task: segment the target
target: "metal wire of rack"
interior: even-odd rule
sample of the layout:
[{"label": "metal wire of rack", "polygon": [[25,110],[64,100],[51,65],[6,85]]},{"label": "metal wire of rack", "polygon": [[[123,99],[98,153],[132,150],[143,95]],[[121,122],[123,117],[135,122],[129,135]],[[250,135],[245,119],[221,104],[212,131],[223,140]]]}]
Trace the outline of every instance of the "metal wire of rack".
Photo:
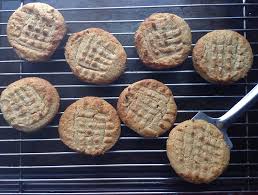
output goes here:
[{"label": "metal wire of rack", "polygon": [[[229,134],[234,145],[229,166],[222,176],[210,184],[204,185],[195,185],[187,183],[180,179],[171,168],[166,157],[165,143],[168,133],[159,138],[147,139],[139,136],[122,124],[122,137],[112,150],[103,156],[97,157],[91,157],[79,154],[70,150],[61,143],[57,131],[58,121],[65,108],[80,97],[91,95],[102,97],[115,106],[119,94],[128,84],[144,78],[153,78],[163,82],[172,89],[179,109],[176,124],[193,116],[196,112],[201,110],[214,116],[218,116],[224,113],[242,97],[257,83],[258,31],[258,5],[255,1],[235,0],[224,1],[220,0],[203,1],[199,0],[165,0],[161,1],[155,0],[146,1],[142,0],[108,0],[63,1],[49,0],[43,1],[57,8],[61,11],[65,18],[69,31],[68,35],[89,27],[99,27],[105,29],[115,35],[123,45],[127,53],[127,70],[117,81],[109,85],[94,85],[81,82],[73,76],[64,58],[64,46],[68,36],[65,39],[49,62],[35,64],[29,63],[19,58],[14,52],[8,43],[6,35],[6,25],[9,17],[15,9],[24,3],[35,2],[32,0],[1,0],[0,5],[0,90],[4,89],[10,83],[24,77],[37,76],[48,80],[55,85],[61,97],[61,108],[53,122],[41,131],[33,134],[23,134],[11,128],[4,120],[0,112],[0,194],[126,194],[154,194],[224,192],[253,192],[258,191],[258,123],[257,115],[258,111],[258,104],[249,111],[229,129]],[[172,12],[184,18],[189,24],[192,29],[193,39],[193,46],[200,37],[206,33],[215,29],[232,29],[246,36],[250,42],[255,55],[253,67],[246,78],[230,86],[218,86],[205,82],[193,69],[190,56],[181,66],[173,69],[155,71],[144,66],[139,60],[133,44],[133,35],[140,22],[153,12]]]}]

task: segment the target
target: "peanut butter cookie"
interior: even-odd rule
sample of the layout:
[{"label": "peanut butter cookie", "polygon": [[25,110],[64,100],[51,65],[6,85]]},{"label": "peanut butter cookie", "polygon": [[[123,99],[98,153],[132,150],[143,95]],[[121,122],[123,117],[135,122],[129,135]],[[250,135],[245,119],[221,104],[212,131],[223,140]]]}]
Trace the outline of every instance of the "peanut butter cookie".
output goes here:
[{"label": "peanut butter cookie", "polygon": [[66,45],[65,50],[65,55],[67,62],[70,66],[73,72],[77,77],[83,81],[96,84],[101,84],[110,83],[117,79],[120,75],[124,72],[126,59],[127,57],[124,49],[118,40],[114,36],[107,32],[101,29],[95,28],[90,28],[83,31],[75,33],[71,35]]},{"label": "peanut butter cookie", "polygon": [[125,124],[127,126],[139,134],[143,136],[150,137],[157,137],[169,130],[173,125],[176,118],[177,109],[171,90],[166,86],[162,83],[156,80],[150,79],[145,79],[132,84],[127,87],[123,91],[120,95],[117,106],[118,112],[121,119]]},{"label": "peanut butter cookie", "polygon": [[60,120],[59,127],[59,134],[62,141],[70,148],[76,151],[95,156],[96,155],[104,154],[107,151],[118,141],[120,134],[121,129],[120,125],[120,121],[116,111],[108,102],[97,97],[84,97],[71,105],[66,109]]},{"label": "peanut butter cookie", "polygon": [[66,32],[66,28],[64,19],[60,12],[55,9],[49,5],[44,3],[29,3],[19,8],[10,16],[7,27],[7,34],[10,45],[14,48],[16,52],[20,57],[32,62],[45,61],[49,59],[56,49],[63,38]]},{"label": "peanut butter cookie", "polygon": [[216,30],[206,34],[200,38],[194,47],[192,57],[194,66],[197,72],[206,80],[210,82],[222,84],[229,84],[234,82],[246,76],[252,65],[253,61],[253,55],[251,47],[248,41],[243,36],[236,32],[229,30]]},{"label": "peanut butter cookie", "polygon": [[230,150],[224,140],[224,137],[221,131],[215,126],[203,120],[189,120],[181,123],[171,130],[169,137],[167,141],[167,155],[169,159],[171,165],[179,176],[189,182],[198,184],[201,183],[208,183],[216,179],[224,170],[228,165],[230,157]]},{"label": "peanut butter cookie", "polygon": [[143,22],[142,22],[139,27],[135,34],[135,45],[139,56],[143,63],[152,68],[157,69],[162,69],[167,68],[174,67],[182,63],[188,56],[191,50],[192,37],[190,28],[186,22],[181,18],[173,14],[167,13],[154,13]]},{"label": "peanut butter cookie", "polygon": [[0,105],[3,116],[8,123],[12,126],[17,129],[25,132],[29,132],[34,131],[43,127],[47,125],[54,117],[58,111],[60,100],[57,90],[47,81],[43,79],[35,77],[29,77],[17,81],[11,84],[2,92],[0,100]]}]

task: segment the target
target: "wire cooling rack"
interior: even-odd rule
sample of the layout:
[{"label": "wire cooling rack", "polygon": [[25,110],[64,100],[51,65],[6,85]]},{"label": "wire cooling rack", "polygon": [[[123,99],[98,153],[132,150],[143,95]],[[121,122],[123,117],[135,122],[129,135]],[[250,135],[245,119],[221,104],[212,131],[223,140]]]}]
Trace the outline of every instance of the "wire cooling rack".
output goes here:
[{"label": "wire cooling rack", "polygon": [[[187,183],[180,179],[170,167],[166,156],[165,145],[168,133],[159,138],[142,138],[122,124],[121,138],[112,150],[103,156],[97,157],[92,157],[75,153],[62,144],[58,136],[57,127],[59,119],[65,108],[79,98],[89,95],[102,97],[115,106],[120,92],[131,83],[146,78],[153,78],[161,81],[172,89],[179,109],[176,123],[181,122],[192,117],[200,110],[214,116],[220,116],[232,106],[254,86],[258,79],[257,57],[258,53],[258,3],[254,1],[230,0],[226,1],[222,0],[151,0],[147,1],[141,0],[87,0],[83,1],[75,0],[49,0],[43,1],[57,8],[64,15],[68,28],[68,35],[89,27],[100,27],[112,33],[120,40],[128,55],[126,72],[115,82],[109,85],[93,85],[81,82],[74,77],[64,59],[64,46],[68,36],[64,40],[50,61],[42,63],[32,64],[18,58],[8,43],[6,35],[6,25],[9,17],[20,5],[35,1],[29,0],[1,0],[0,5],[0,89],[2,90],[10,83],[24,77],[37,76],[49,80],[59,91],[61,98],[61,107],[54,121],[40,132],[29,134],[23,134],[11,128],[4,120],[1,113],[0,120],[0,194],[14,193],[33,194],[163,194],[194,192],[249,192],[258,191],[258,104],[254,107],[233,125],[229,130],[229,134],[234,144],[228,169],[215,181],[207,185],[195,185]],[[255,55],[253,67],[246,78],[230,86],[218,86],[206,82],[193,70],[191,56],[179,67],[172,69],[155,71],[143,66],[138,57],[133,44],[133,35],[139,24],[145,18],[155,12],[172,12],[184,18],[189,24],[192,30],[193,44],[206,33],[215,29],[232,29],[241,33],[250,41]]]}]

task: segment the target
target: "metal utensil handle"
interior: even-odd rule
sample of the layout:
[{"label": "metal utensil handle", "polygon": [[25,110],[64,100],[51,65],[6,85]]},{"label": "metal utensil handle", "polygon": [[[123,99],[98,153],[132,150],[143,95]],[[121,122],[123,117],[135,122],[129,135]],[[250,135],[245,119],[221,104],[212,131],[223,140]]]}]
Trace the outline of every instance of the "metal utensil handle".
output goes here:
[{"label": "metal utensil handle", "polygon": [[217,124],[219,128],[227,127],[232,124],[235,120],[241,116],[241,114],[248,110],[248,108],[252,106],[256,101],[258,98],[258,84],[247,94],[235,105],[226,113],[218,119],[218,124]]}]

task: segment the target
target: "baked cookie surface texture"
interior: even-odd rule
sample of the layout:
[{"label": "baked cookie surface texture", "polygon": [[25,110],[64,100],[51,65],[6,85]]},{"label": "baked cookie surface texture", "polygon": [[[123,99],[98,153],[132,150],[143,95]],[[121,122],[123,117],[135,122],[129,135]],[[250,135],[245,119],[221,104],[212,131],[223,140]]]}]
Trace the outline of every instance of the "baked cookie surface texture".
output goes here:
[{"label": "baked cookie surface texture", "polygon": [[66,27],[64,19],[60,12],[49,5],[44,3],[28,3],[21,7],[16,10],[10,17],[8,21],[7,28],[7,35],[10,45],[14,48],[16,52],[20,57],[32,62],[45,61],[49,59],[56,49],[60,43],[64,36],[66,32]]},{"label": "baked cookie surface texture", "polygon": [[57,90],[47,81],[43,79],[35,77],[29,77],[17,81],[7,86],[7,88],[1,93],[0,104],[1,110],[6,121],[12,126],[17,129],[25,132],[29,132],[34,131],[43,127],[47,125],[54,117],[58,111],[60,100]]},{"label": "baked cookie surface texture", "polygon": [[176,15],[168,13],[156,13],[153,14],[142,22],[139,27],[135,34],[135,45],[139,56],[143,63],[148,66],[155,69],[162,69],[167,68],[174,67],[182,63],[188,56],[191,50],[192,37],[190,28],[186,22],[183,19]]},{"label": "baked cookie surface texture", "polygon": [[205,35],[198,40],[193,50],[192,58],[194,67],[199,74],[206,80],[213,83],[224,84],[230,84],[237,81],[242,78],[246,76],[252,65],[253,61],[253,55],[251,47],[249,43],[245,37],[236,32],[229,30],[215,30]]},{"label": "baked cookie surface texture", "polygon": [[117,79],[125,70],[126,57],[127,58],[125,51],[120,42],[112,35],[108,32],[98,28],[90,28],[85,30],[72,34],[69,39],[65,47],[65,55],[67,62],[75,75],[81,80],[87,82],[97,84],[101,84],[110,83]]},{"label": "baked cookie surface texture", "polygon": [[120,124],[120,120],[115,109],[107,102],[97,97],[85,97],[70,105],[65,111],[60,120],[59,125],[59,134],[62,141],[65,144],[70,148],[76,151],[94,156],[103,154],[107,151],[118,141],[120,134],[121,129]]},{"label": "baked cookie surface texture", "polygon": [[139,134],[143,136],[150,137],[157,137],[169,130],[173,125],[176,118],[177,110],[176,104],[173,97],[171,90],[166,86],[162,83],[156,80],[150,79],[145,79],[132,84],[125,88],[120,95],[117,106],[119,116],[126,126],[127,126]]},{"label": "baked cookie surface texture", "polygon": [[171,165],[179,176],[189,182],[198,184],[203,183],[208,183],[216,179],[225,169],[228,165],[230,157],[230,150],[226,143],[224,139],[223,133],[215,126],[203,120],[189,120],[181,123],[171,130],[169,137],[167,141],[167,155],[169,159]]}]

